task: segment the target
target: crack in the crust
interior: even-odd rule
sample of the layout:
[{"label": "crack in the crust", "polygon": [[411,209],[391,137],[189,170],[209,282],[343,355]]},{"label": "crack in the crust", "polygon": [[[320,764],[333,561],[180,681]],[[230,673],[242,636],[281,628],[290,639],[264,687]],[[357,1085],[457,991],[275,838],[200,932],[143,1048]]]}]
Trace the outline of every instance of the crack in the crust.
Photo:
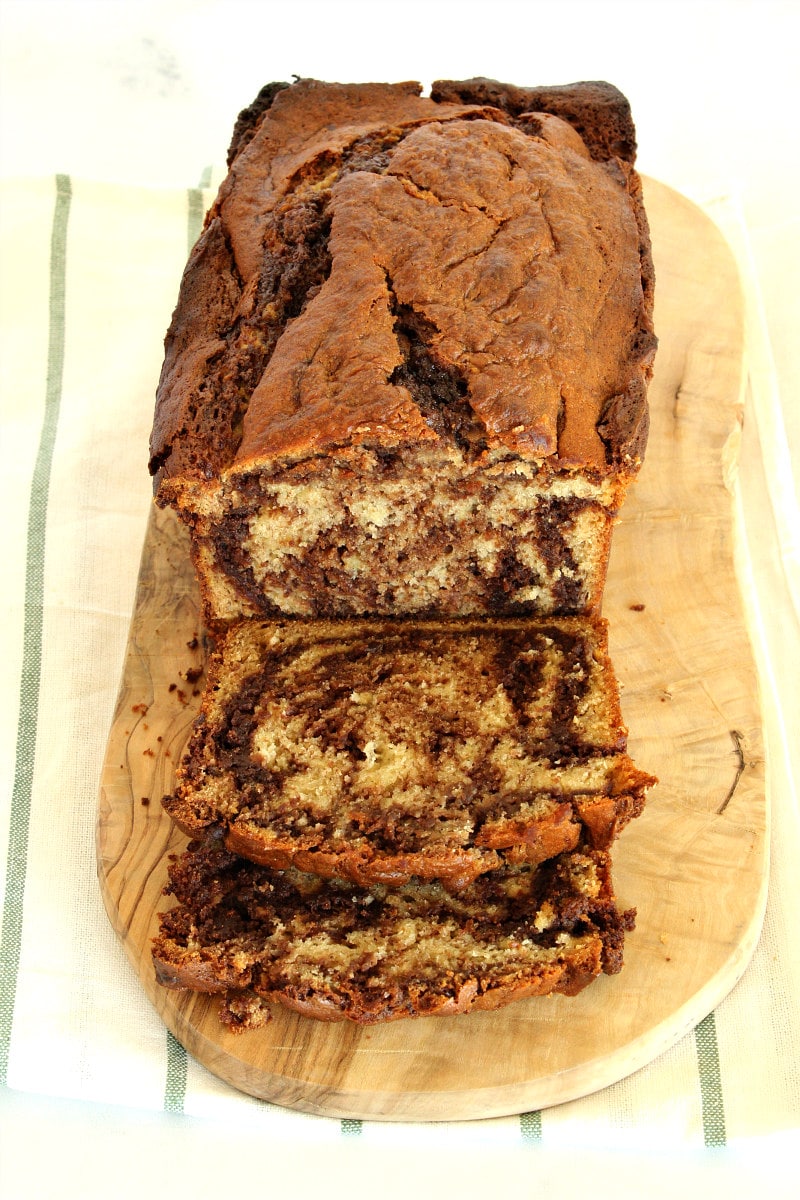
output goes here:
[{"label": "crack in the crust", "polygon": [[557,255],[560,250],[560,243],[551,218],[548,213],[544,195],[540,195],[539,199],[540,203],[539,206],[542,218],[549,234],[553,252]]},{"label": "crack in the crust", "polygon": [[743,749],[744,737],[738,730],[729,730],[730,736],[733,743],[737,761],[737,766],[732,783],[724,799],[716,811],[716,815],[721,815],[726,809],[734,795],[744,772],[746,765]]},{"label": "crack in the crust", "polygon": [[447,271],[453,270],[474,259],[478,258],[489,251],[492,247],[500,234],[510,222],[511,218],[503,218],[496,222],[495,227],[491,232],[487,240],[480,246],[464,255],[460,258],[443,264],[443,269]]},{"label": "crack in the crust", "polygon": [[467,381],[459,368],[437,357],[431,343],[438,330],[430,320],[411,306],[399,303],[390,274],[384,269],[390,311],[394,320],[394,328],[403,362],[389,375],[389,384],[405,387],[428,425],[440,437],[454,443],[467,458],[475,458],[485,451],[487,444],[487,428],[469,401]]},{"label": "crack in the crust", "polygon": [[409,177],[397,170],[391,170],[391,177],[396,178],[411,196],[425,203],[436,205],[443,208],[455,208],[466,213],[479,213],[493,220],[488,205],[469,204],[463,201],[452,200],[441,197],[432,189],[428,187],[422,187]]},{"label": "crack in the crust", "polygon": [[566,424],[566,417],[567,403],[563,385],[559,389],[558,409],[556,419],[556,444],[560,446]]},{"label": "crack in the crust", "polygon": [[620,271],[609,271],[604,262],[604,274],[606,281],[599,294],[595,308],[595,315],[593,325],[593,330],[597,332],[609,302],[609,298],[620,277]]},{"label": "crack in the crust", "polygon": [[500,152],[502,156],[506,160],[508,171],[508,181],[510,182],[513,178],[515,170],[519,169],[520,165],[519,161],[508,150],[500,148]]}]

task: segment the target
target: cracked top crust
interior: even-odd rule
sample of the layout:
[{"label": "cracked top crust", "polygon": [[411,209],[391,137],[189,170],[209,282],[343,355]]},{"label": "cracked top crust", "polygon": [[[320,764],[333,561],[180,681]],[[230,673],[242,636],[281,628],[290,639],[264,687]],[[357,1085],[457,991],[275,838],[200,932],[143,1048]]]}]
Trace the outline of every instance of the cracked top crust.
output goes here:
[{"label": "cracked top crust", "polygon": [[427,359],[458,388],[460,410],[468,412],[472,455],[515,455],[560,469],[587,469],[598,474],[636,471],[647,436],[646,389],[656,345],[651,323],[653,279],[647,228],[633,158],[636,146],[627,102],[608,84],[580,84],[558,89],[520,89],[483,80],[435,84],[430,99],[419,96],[419,85],[336,85],[304,80],[290,86],[270,85],[241,117],[232,142],[230,170],[187,266],[166,346],[153,432],[151,470],[160,477],[210,479],[228,469],[250,469],[261,461],[294,461],[340,449],[445,442],[453,450],[452,422],[435,418],[415,397],[407,331],[423,341]]}]

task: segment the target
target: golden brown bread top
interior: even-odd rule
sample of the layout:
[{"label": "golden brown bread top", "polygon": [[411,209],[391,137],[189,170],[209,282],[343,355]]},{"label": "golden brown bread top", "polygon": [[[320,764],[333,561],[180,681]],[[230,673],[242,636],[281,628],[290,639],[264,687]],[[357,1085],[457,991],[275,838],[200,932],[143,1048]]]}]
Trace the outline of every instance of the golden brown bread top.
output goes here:
[{"label": "golden brown bread top", "polygon": [[435,85],[431,98],[420,97],[418,84],[336,85],[305,80],[273,91],[237,124],[230,169],[186,272],[167,344],[153,433],[151,469],[164,475],[212,478],[221,470],[271,460],[294,460],[341,447],[434,443],[448,435],[417,402],[408,384],[408,327],[424,342],[426,355],[459,387],[483,453],[504,454],[601,473],[638,467],[647,433],[646,387],[655,346],[651,324],[652,268],[637,176],[630,163],[636,148],[627,102],[608,84],[583,84],[561,89],[519,89],[482,80]]}]

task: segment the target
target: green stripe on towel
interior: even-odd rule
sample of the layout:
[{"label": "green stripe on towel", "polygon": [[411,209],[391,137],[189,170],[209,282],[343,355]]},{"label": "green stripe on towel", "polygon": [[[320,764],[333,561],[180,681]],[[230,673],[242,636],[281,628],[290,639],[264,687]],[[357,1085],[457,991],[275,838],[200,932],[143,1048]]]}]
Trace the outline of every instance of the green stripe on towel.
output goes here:
[{"label": "green stripe on towel", "polygon": [[164,1097],[164,1112],[183,1113],[186,1092],[188,1061],[185,1049],[169,1031],[167,1031],[167,1068]]},{"label": "green stripe on towel", "polygon": [[520,1114],[520,1128],[523,1140],[529,1143],[540,1143],[542,1139],[542,1125],[541,1112],[537,1110]]},{"label": "green stripe on towel", "polygon": [[201,189],[191,188],[187,190],[188,210],[187,235],[187,255],[191,252],[200,234],[205,214],[203,193]]},{"label": "green stripe on towel", "polygon": [[187,254],[191,252],[202,230],[205,214],[204,189],[210,188],[212,171],[211,165],[204,167],[197,187],[188,189],[188,216],[187,239]]},{"label": "green stripe on towel", "polygon": [[715,1017],[713,1012],[705,1017],[695,1029],[695,1038],[700,1084],[704,1142],[706,1147],[724,1147],[726,1143],[726,1128],[720,1064],[716,1031]]},{"label": "green stripe on towel", "polygon": [[48,354],[44,415],[31,483],[27,535],[22,666],[14,780],[11,803],[9,837],[0,958],[0,1083],[6,1084],[21,949],[29,827],[37,741],[42,652],[46,524],[51,472],[62,394],[65,335],[67,233],[72,193],[70,177],[58,174],[55,181],[56,189],[50,245]]}]

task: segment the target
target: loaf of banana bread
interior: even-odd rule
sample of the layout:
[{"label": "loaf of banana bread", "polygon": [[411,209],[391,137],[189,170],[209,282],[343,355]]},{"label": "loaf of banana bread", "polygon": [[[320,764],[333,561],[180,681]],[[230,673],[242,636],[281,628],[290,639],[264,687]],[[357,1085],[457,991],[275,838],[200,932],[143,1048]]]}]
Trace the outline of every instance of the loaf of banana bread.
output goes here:
[{"label": "loaf of banana bread", "polygon": [[642,811],[645,789],[654,782],[628,758],[617,686],[607,650],[605,621],[594,618],[467,618],[421,621],[384,619],[324,621],[241,622],[230,628],[210,662],[202,709],[179,769],[174,793],[163,802],[175,822],[191,837],[221,836],[229,849],[260,864],[395,886],[415,877],[439,880],[453,891],[506,862],[538,862],[579,846],[606,849],[623,826]]},{"label": "loaf of banana bread", "polygon": [[228,171],[186,268],[167,341],[150,447],[157,501],[174,507],[189,529],[209,625],[254,616],[456,615],[505,613],[560,614],[599,610],[613,521],[644,452],[648,426],[646,392],[656,344],[652,326],[653,270],[629,105],[608,83],[582,83],[560,88],[519,88],[483,80],[439,83],[424,97],[418,84],[334,84],[303,80],[269,86],[236,123]]},{"label": "loaf of banana bread", "polygon": [[276,871],[244,861],[214,841],[194,844],[171,864],[168,888],[178,903],[163,914],[153,950],[157,978],[163,986],[227,995],[220,1017],[232,1027],[251,1025],[264,1018],[247,997],[275,1001],[312,1018],[372,1024],[407,1017],[456,1014],[479,1009],[495,1009],[519,999],[556,992],[574,995],[603,972],[613,974],[621,968],[625,931],[633,927],[634,912],[617,909],[607,855],[596,851],[567,853],[541,866],[512,866],[482,876],[455,897],[437,882],[412,880],[399,890],[377,885],[367,888],[294,870]]}]

